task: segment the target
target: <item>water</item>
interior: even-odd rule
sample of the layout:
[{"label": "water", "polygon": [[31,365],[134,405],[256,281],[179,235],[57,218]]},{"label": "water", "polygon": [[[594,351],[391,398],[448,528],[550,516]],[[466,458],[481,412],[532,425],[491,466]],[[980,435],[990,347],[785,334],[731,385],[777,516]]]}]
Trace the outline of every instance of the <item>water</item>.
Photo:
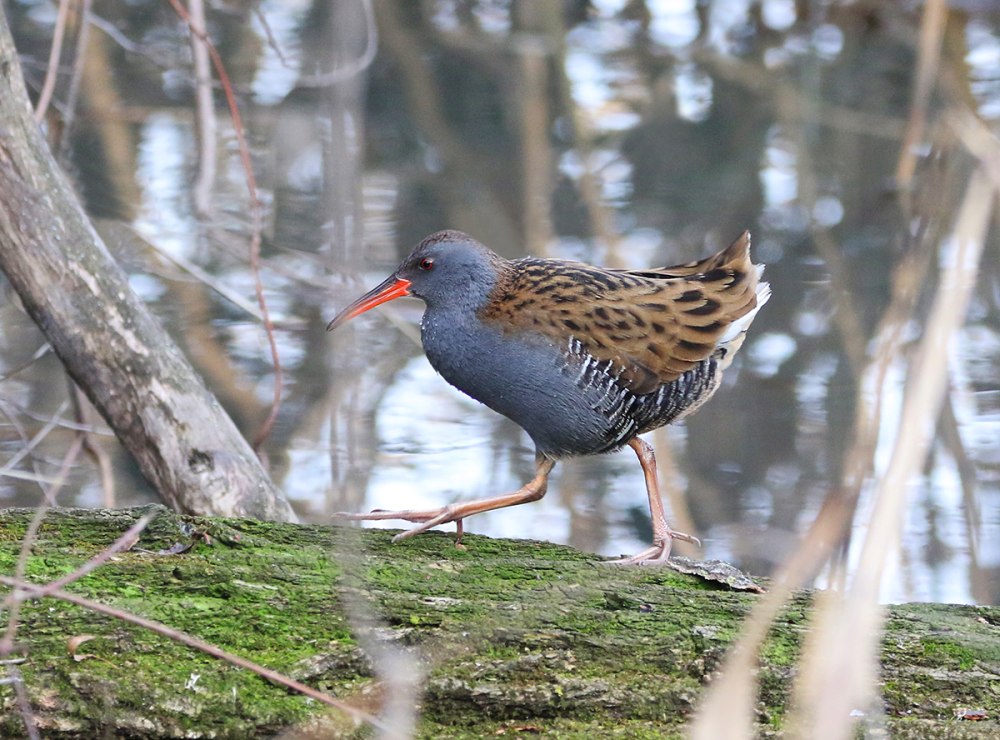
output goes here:
[{"label": "water", "polygon": [[[304,520],[326,522],[333,511],[427,507],[514,490],[533,474],[533,449],[520,429],[449,387],[425,362],[417,338],[420,304],[400,301],[371,312],[329,337],[323,327],[340,307],[382,279],[423,235],[441,228],[465,229],[507,257],[533,253],[636,268],[696,259],[750,229],[774,292],[717,397],[683,425],[654,433],[673,525],[703,537],[702,556],[727,558],[755,573],[767,574],[793,549],[828,494],[838,488],[852,440],[859,387],[881,399],[881,430],[872,456],[881,470],[893,443],[907,376],[908,356],[895,357],[884,384],[861,386],[904,255],[941,242],[909,238],[922,230],[947,234],[972,162],[941,122],[962,100],[991,128],[1000,112],[998,15],[952,10],[942,65],[963,95],[938,95],[932,103],[911,202],[893,186],[913,90],[918,19],[899,5],[813,4],[815,16],[799,17],[794,2],[587,3],[452,3],[264,3],[259,16],[238,9],[210,16],[211,30],[239,95],[265,215],[262,282],[277,331],[285,382],[282,411],[265,449],[272,472]],[[216,94],[220,140],[210,214],[197,213],[192,197],[198,157],[187,37],[167,6],[148,4],[100,18],[91,33],[68,164],[88,207],[141,295],[166,324],[248,437],[266,417],[274,380],[247,263],[250,227],[246,182],[223,96]],[[885,600],[1000,602],[1000,321],[994,234],[964,331],[950,343],[950,399],[923,475],[911,485],[903,541],[883,590]],[[467,520],[470,532],[552,540],[608,555],[635,552],[648,545],[649,527],[642,474],[630,450],[560,463],[545,500]],[[48,353],[0,384],[5,463],[55,414],[68,418],[61,367]],[[30,88],[40,89],[54,20],[45,3],[8,6]],[[0,308],[0,365],[6,374],[26,363],[45,342],[9,296]],[[155,498],[111,437],[102,442],[116,462],[117,505],[137,504]],[[97,507],[104,496],[92,461],[79,461],[61,503]],[[902,328],[910,346],[920,339],[935,280],[936,257],[928,255],[931,271]],[[54,475],[71,434],[58,427],[35,448],[38,472]],[[0,482],[0,504],[33,505],[39,498],[36,484],[9,475]],[[859,542],[871,511],[871,482],[862,486],[851,542]],[[68,72],[57,87],[56,101],[65,100]]]}]

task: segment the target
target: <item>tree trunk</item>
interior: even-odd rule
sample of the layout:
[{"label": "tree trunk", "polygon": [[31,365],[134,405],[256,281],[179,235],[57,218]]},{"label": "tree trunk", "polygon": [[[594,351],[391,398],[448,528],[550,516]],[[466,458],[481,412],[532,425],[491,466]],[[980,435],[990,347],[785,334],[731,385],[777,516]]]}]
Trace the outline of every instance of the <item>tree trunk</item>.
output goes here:
[{"label": "tree trunk", "polygon": [[295,517],[282,492],[273,485],[250,448],[165,331],[134,293],[91,225],[49,151],[31,115],[15,48],[0,6],[0,267],[70,374],[94,404],[166,502],[178,510],[194,513],[246,516],[288,521]]},{"label": "tree trunk", "polygon": [[[166,623],[384,717],[383,702],[402,701],[417,720],[416,735],[429,738],[518,736],[522,733],[586,738],[678,736],[757,596],[663,568],[609,566],[568,547],[466,535],[464,551],[456,548],[450,535],[428,533],[394,545],[386,531],[181,517],[157,506],[159,513],[136,547],[69,587],[73,593]],[[254,738],[297,727],[290,737],[368,736],[337,712],[225,663],[130,625],[53,599],[24,604],[18,634],[25,660],[18,665],[36,722],[43,737]],[[909,603],[889,607],[881,669],[884,717],[870,717],[868,730],[894,737],[997,737],[1000,732],[1000,608]],[[48,513],[26,569],[37,584],[65,574],[115,540],[146,510],[65,510]],[[762,737],[780,734],[801,641],[811,613],[811,594],[798,593],[776,622],[762,651],[757,730]],[[31,510],[0,511],[0,571],[9,573]],[[0,736],[24,736],[24,727],[11,685],[0,685]],[[192,530],[203,532],[192,550],[178,555],[165,553],[175,543],[191,543]],[[94,636],[70,655],[66,640],[81,635]],[[983,711],[985,721],[956,719],[961,710]]]}]

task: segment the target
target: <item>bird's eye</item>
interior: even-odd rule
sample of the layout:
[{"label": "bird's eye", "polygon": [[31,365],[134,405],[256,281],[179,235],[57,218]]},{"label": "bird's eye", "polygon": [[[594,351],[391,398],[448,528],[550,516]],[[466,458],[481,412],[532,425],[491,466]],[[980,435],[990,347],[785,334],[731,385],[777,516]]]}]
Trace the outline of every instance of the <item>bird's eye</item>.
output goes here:
[{"label": "bird's eye", "polygon": [[423,271],[428,271],[432,269],[434,265],[434,259],[426,257],[420,260],[418,264],[419,269]]}]

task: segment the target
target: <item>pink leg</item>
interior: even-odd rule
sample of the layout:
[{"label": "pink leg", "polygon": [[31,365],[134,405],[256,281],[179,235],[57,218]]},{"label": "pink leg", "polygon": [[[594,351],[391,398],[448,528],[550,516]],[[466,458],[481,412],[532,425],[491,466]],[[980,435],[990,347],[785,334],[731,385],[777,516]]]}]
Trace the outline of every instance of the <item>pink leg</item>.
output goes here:
[{"label": "pink leg", "polygon": [[635,450],[644,473],[653,529],[653,546],[633,556],[611,561],[616,564],[650,564],[663,563],[668,560],[673,539],[678,539],[700,545],[700,540],[693,536],[672,530],[667,523],[659,490],[654,452],[653,447],[637,436],[627,444]]},{"label": "pink leg", "polygon": [[556,462],[540,455],[536,457],[536,473],[533,479],[513,493],[469,502],[454,504],[431,510],[410,510],[390,511],[378,510],[363,514],[341,512],[335,513],[333,517],[354,521],[399,519],[420,524],[395,536],[394,542],[416,535],[444,523],[456,522],[458,529],[458,541],[460,542],[463,531],[462,520],[475,514],[539,500],[543,497],[547,489],[548,477]]}]

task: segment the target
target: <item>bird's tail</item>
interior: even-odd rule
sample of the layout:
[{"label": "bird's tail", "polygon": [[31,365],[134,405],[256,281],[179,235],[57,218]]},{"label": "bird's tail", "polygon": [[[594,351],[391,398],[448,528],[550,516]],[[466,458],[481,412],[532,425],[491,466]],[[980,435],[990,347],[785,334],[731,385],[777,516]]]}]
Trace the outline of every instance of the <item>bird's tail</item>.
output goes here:
[{"label": "bird's tail", "polygon": [[713,356],[717,363],[720,371],[725,369],[730,365],[735,354],[743,344],[747,332],[754,319],[762,306],[767,302],[771,295],[771,290],[769,284],[761,279],[764,269],[763,265],[755,265],[757,283],[755,289],[755,305],[751,310],[730,324],[718,342]]}]

